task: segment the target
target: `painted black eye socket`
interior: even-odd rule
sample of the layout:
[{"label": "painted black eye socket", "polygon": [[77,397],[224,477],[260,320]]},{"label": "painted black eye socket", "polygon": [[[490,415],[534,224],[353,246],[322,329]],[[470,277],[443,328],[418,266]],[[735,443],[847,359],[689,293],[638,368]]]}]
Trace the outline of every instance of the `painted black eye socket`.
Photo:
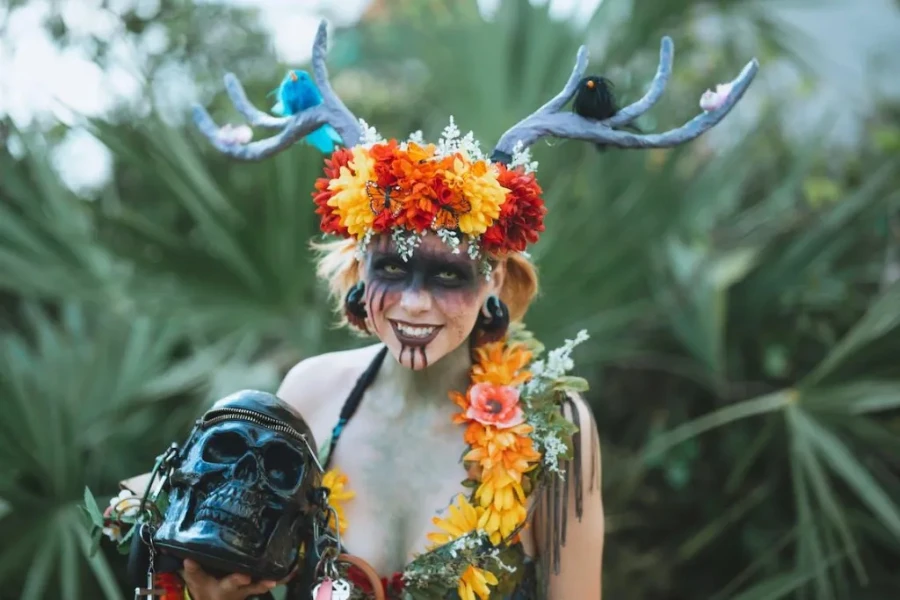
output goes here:
[{"label": "painted black eye socket", "polygon": [[396,260],[388,258],[379,260],[374,265],[374,271],[380,276],[390,279],[398,279],[404,277],[408,270]]},{"label": "painted black eye socket", "polygon": [[461,274],[453,270],[444,269],[438,272],[436,276],[438,279],[443,280],[449,282],[454,282],[458,281],[462,279]]}]

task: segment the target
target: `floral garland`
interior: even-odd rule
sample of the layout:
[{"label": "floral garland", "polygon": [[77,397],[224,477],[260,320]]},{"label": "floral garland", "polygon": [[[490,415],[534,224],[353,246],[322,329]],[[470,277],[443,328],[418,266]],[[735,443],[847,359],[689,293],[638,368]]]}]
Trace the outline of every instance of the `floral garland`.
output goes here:
[{"label": "floral garland", "polygon": [[395,138],[385,142],[370,127],[365,142],[352,148],[338,148],[325,162],[325,176],[317,179],[313,195],[317,214],[321,216],[320,228],[325,233],[357,240],[359,252],[364,251],[372,235],[390,231],[400,249],[410,254],[422,236],[431,230],[456,251],[464,239],[469,242],[468,252],[474,260],[481,254],[499,254],[524,251],[527,245],[536,242],[544,228],[543,219],[546,211],[528,152],[517,152],[509,167],[486,159],[471,133],[461,136],[452,118],[438,144],[424,144],[418,134],[400,144]]},{"label": "floral garland", "polygon": [[[465,487],[473,490],[469,496],[460,493],[443,518],[435,517],[433,521],[439,531],[427,535],[432,547],[407,566],[402,574],[402,599],[442,597],[445,590],[455,587],[461,600],[488,600],[494,588],[505,594],[519,581],[521,557],[510,550],[527,519],[528,499],[543,475],[563,476],[561,464],[572,457],[571,438],[576,429],[561,413],[560,403],[567,393],[585,391],[587,387],[585,380],[565,375],[574,365],[570,355],[575,346],[588,338],[583,331],[541,360],[535,360],[543,348],[524,329],[513,326],[505,340],[476,348],[469,389],[464,394],[453,390],[449,396],[461,410],[453,418],[454,423],[466,425],[464,437],[469,449],[463,458],[463,467],[477,475],[462,482]],[[344,515],[344,503],[348,498],[346,476],[333,469],[325,478],[336,484],[329,499],[339,515]]]}]

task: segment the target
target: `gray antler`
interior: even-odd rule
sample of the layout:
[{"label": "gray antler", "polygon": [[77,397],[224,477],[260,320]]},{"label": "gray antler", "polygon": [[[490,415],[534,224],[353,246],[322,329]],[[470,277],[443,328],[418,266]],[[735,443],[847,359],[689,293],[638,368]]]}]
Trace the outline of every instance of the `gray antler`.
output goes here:
[{"label": "gray antler", "polygon": [[227,143],[219,137],[219,128],[203,107],[194,105],[193,115],[196,126],[219,151],[235,159],[250,161],[262,160],[288,148],[296,142],[325,124],[331,124],[340,136],[345,146],[352,147],[358,143],[362,133],[359,121],[347,108],[330,86],[325,59],[327,48],[327,26],[324,20],[319,26],[314,43],[312,61],[314,78],[323,99],[322,104],[289,117],[274,117],[256,108],[248,99],[238,79],[231,72],[225,76],[225,86],[229,96],[238,111],[246,118],[250,125],[280,130],[278,134],[268,138],[246,144]]},{"label": "gray antler", "polygon": [[544,137],[551,137],[583,140],[623,148],[659,148],[680,145],[697,137],[721,121],[736,104],[747,90],[759,67],[757,59],[751,60],[731,83],[732,87],[726,100],[716,109],[699,115],[681,127],[663,133],[639,134],[613,129],[629,123],[646,112],[661,98],[671,74],[673,57],[673,41],[668,37],[663,37],[660,50],[659,66],[647,92],[641,99],[623,108],[610,118],[600,121],[588,119],[571,112],[559,112],[574,96],[588,64],[587,50],[583,45],[579,50],[574,69],[562,91],[549,102],[504,133],[495,147],[495,155],[512,154],[518,144],[522,150]]}]

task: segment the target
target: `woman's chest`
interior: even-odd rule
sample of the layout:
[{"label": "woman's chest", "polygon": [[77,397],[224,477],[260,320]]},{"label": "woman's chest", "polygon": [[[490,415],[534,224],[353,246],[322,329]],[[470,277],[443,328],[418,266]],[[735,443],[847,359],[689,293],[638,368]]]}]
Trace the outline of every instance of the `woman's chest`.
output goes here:
[{"label": "woman's chest", "polygon": [[356,419],[347,427],[333,456],[331,466],[339,469],[348,477],[347,488],[356,495],[344,504],[347,528],[342,540],[349,551],[365,559],[384,575],[399,571],[418,554],[426,551],[429,545],[427,534],[437,531],[432,518],[443,513],[455,496],[464,491],[461,483],[467,476],[460,460],[467,446],[463,440],[464,427],[453,424],[445,412],[423,410],[391,419],[381,419],[376,416],[365,419]]}]

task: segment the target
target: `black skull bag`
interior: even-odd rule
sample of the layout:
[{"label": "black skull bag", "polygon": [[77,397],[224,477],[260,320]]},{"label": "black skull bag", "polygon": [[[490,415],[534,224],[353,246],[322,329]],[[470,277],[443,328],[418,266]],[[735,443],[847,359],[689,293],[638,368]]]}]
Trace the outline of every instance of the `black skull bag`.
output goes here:
[{"label": "black skull bag", "polygon": [[306,422],[288,405],[272,394],[246,389],[221,399],[198,420],[190,436],[169,467],[167,482],[167,509],[153,536],[153,546],[166,555],[195,560],[211,573],[246,573],[256,579],[281,580],[297,566],[301,544],[308,534],[313,517],[312,491],[320,485],[322,470],[316,455],[314,439]]}]

